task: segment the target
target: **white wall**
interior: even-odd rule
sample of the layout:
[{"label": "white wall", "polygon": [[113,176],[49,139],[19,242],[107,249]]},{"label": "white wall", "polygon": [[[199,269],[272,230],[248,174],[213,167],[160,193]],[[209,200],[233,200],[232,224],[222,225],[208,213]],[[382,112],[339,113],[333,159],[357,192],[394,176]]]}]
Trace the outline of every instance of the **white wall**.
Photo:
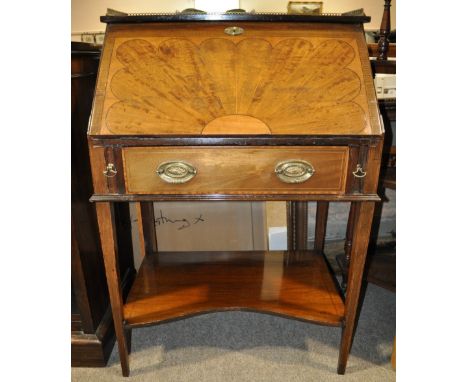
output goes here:
[{"label": "white wall", "polygon": [[[195,4],[195,0],[172,0],[168,1],[156,0],[135,0],[131,1],[125,0],[72,0],[71,5],[72,17],[71,21],[72,31],[72,40],[80,41],[80,34],[86,32],[95,32],[104,31],[105,27],[99,20],[100,16],[105,15],[107,8],[110,8],[130,13],[159,12],[171,12],[180,11],[186,8],[192,8]],[[323,0],[323,12],[328,13],[339,13],[359,8],[364,8],[366,14],[372,17],[371,22],[365,25],[365,29],[372,30],[379,29],[383,11],[384,0]],[[254,9],[258,12],[286,12],[288,0],[271,0],[267,1],[255,0],[240,0],[240,7],[248,11]],[[396,0],[392,1],[392,29],[396,28],[395,15],[395,10]]]}]

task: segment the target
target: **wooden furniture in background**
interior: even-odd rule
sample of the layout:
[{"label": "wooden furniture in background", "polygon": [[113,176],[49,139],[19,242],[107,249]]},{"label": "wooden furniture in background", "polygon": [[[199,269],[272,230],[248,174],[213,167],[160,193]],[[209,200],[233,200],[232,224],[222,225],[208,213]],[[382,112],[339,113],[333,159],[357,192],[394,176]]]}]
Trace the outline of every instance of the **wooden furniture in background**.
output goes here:
[{"label": "wooden furniture in background", "polygon": [[[366,271],[366,277],[368,281],[395,292],[396,269],[395,256],[395,248],[390,245],[383,247],[378,247],[377,242],[382,213],[383,203],[378,203],[375,210],[372,234],[369,246],[370,255]],[[378,193],[385,199],[385,188],[396,190],[396,149],[391,124],[396,122],[396,99],[379,99],[379,109],[385,128],[384,143]],[[396,74],[396,59],[388,59],[396,57],[396,45],[389,43],[389,38],[391,25],[390,12],[391,0],[385,0],[378,44],[369,44],[369,50],[370,56],[376,59],[371,60],[373,75],[378,73],[391,74]],[[337,256],[337,262],[341,270],[343,279],[341,288],[346,291],[349,260],[349,233],[350,229],[348,225],[344,254]]]},{"label": "wooden furniture in background", "polygon": [[[380,30],[380,35],[378,43],[369,43],[368,48],[369,56],[376,59],[371,61],[373,73],[396,74],[396,61],[387,59],[396,57],[396,45],[389,42],[389,38],[391,31],[390,12],[391,0],[385,0],[383,13]],[[386,129],[383,164],[381,176],[383,187],[396,189],[396,172],[395,168],[396,158],[396,148],[392,144],[390,121],[395,121],[396,117],[396,104],[395,99],[383,99],[379,101],[379,107]],[[301,202],[288,202],[288,248],[295,249],[303,249],[307,248],[308,238],[308,231],[307,227],[308,215],[308,208],[307,203]],[[349,242],[348,235],[345,242],[344,255],[340,255],[337,259],[339,265],[342,270],[343,278],[342,286],[345,291],[346,287],[346,270],[343,271],[349,262]],[[381,212],[381,205],[377,207],[375,222],[373,232],[377,235]],[[376,243],[377,237],[375,236],[373,241]],[[348,226],[348,234],[350,230]]]},{"label": "wooden furniture in background", "polygon": [[[92,199],[96,204],[102,248],[123,375],[129,376],[131,329],[206,312],[228,310],[255,310],[343,328],[337,373],[344,374],[357,320],[357,307],[375,203],[383,139],[362,23],[370,20],[364,16],[304,16],[257,14],[225,14],[217,16],[196,14],[108,16],[101,19],[108,23],[88,139],[95,191]],[[144,237],[154,232],[142,222],[141,235],[146,254],[128,297],[122,292],[118,261],[125,251],[120,245],[115,219],[116,206],[124,202],[187,201],[194,200],[290,201],[292,208],[302,208],[307,200],[318,201],[317,243],[314,251],[176,253],[156,253],[154,239]],[[343,298],[327,266],[323,253],[328,201],[350,202],[352,206],[350,229],[350,259],[347,295]]]},{"label": "wooden furniture in background", "polygon": [[391,0],[385,0],[384,9],[380,30],[380,37],[378,43],[378,53],[377,60],[382,61],[387,60],[388,56],[389,44],[389,40],[388,38],[390,33],[391,25],[390,10],[391,4]]},{"label": "wooden furniture in background", "polygon": [[[382,213],[383,203],[377,205],[374,221],[374,230],[371,239],[370,248],[371,254],[366,272],[368,281],[394,292],[396,288],[396,266],[395,245],[379,248],[377,244],[377,239]],[[385,127],[385,133],[381,172],[379,186],[379,194],[385,199],[385,188],[396,190],[396,147],[393,135],[392,123],[396,123],[396,99],[383,99],[379,101],[379,107]],[[384,10],[380,30],[379,47],[378,54],[374,62],[373,69],[374,74],[381,73],[396,74],[396,50],[390,50],[397,45],[390,45],[388,38],[390,34],[390,14],[391,0],[385,0]],[[395,58],[394,60],[388,60],[389,57]]]},{"label": "wooden furniture in background", "polygon": [[[115,337],[110,308],[96,216],[95,206],[89,202],[93,190],[86,132],[90,115],[100,56],[100,49],[89,44],[71,42],[71,208],[72,222],[71,269],[72,289],[71,326],[71,366],[105,366],[115,341]],[[130,225],[128,205],[123,204],[116,206],[117,212],[116,228],[120,238],[120,245],[124,250],[120,260],[120,267],[124,280],[128,280],[134,270],[131,248]]]}]

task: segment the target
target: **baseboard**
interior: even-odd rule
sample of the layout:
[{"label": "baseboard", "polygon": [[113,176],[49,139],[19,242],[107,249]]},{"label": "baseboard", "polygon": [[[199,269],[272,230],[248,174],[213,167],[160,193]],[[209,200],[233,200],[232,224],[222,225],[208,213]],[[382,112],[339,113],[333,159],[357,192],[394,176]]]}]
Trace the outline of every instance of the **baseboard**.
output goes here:
[{"label": "baseboard", "polygon": [[[82,332],[72,332],[71,337],[71,367],[104,367],[106,366],[116,340],[110,304],[94,334],[86,334]],[[124,297],[128,294],[131,285],[135,275],[135,270],[128,269],[123,278],[122,286]]]},{"label": "baseboard", "polygon": [[115,335],[111,312],[110,305],[98,327],[95,334],[87,334],[80,332],[72,332],[71,339],[71,367],[105,367],[115,342]]}]

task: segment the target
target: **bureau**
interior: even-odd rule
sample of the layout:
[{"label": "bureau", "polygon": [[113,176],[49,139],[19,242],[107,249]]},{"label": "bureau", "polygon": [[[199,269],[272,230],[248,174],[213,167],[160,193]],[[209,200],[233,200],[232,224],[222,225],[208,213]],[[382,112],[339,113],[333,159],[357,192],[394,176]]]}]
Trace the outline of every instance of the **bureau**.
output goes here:
[{"label": "bureau", "polygon": [[[352,341],[374,206],[379,199],[376,193],[381,157],[383,137],[362,23],[370,20],[365,16],[297,16],[278,14],[183,14],[106,16],[101,19],[107,26],[88,135],[94,190],[91,200],[96,204],[101,243],[123,375],[128,376],[132,329],[214,311],[247,310],[278,315],[341,328],[342,336],[339,352],[338,373],[344,374]],[[315,245],[313,249],[263,252],[158,252],[151,203],[155,201],[199,201],[253,201],[282,200],[292,202],[318,201]],[[119,255],[114,218],[115,203],[136,202],[145,249],[145,257],[127,297],[122,294],[118,264]],[[328,205],[330,201],[351,203],[346,241],[346,259],[349,271],[346,292],[342,293],[327,265],[323,252]]]}]

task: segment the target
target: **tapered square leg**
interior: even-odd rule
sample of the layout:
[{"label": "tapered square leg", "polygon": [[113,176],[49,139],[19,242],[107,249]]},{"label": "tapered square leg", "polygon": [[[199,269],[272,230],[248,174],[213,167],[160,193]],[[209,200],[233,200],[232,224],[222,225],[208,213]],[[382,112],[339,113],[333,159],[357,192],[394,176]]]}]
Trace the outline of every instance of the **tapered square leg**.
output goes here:
[{"label": "tapered square leg", "polygon": [[132,330],[131,328],[128,328],[124,329],[124,331],[125,337],[127,349],[128,354],[130,354],[132,350],[131,342],[132,334]]},{"label": "tapered square leg", "polygon": [[118,255],[113,204],[108,202],[97,202],[96,207],[102,249],[111,305],[115,331],[117,340],[121,365],[123,376],[129,376],[129,360],[128,351],[123,319],[123,303],[121,285],[120,281]]},{"label": "tapered square leg", "polygon": [[346,369],[347,362],[354,335],[356,323],[356,318],[362,283],[362,278],[366,259],[370,233],[373,218],[374,202],[353,202],[352,210],[354,214],[351,249],[350,254],[350,262],[348,274],[348,281],[345,304],[345,319],[342,333],[338,366],[338,374],[344,374]]}]

